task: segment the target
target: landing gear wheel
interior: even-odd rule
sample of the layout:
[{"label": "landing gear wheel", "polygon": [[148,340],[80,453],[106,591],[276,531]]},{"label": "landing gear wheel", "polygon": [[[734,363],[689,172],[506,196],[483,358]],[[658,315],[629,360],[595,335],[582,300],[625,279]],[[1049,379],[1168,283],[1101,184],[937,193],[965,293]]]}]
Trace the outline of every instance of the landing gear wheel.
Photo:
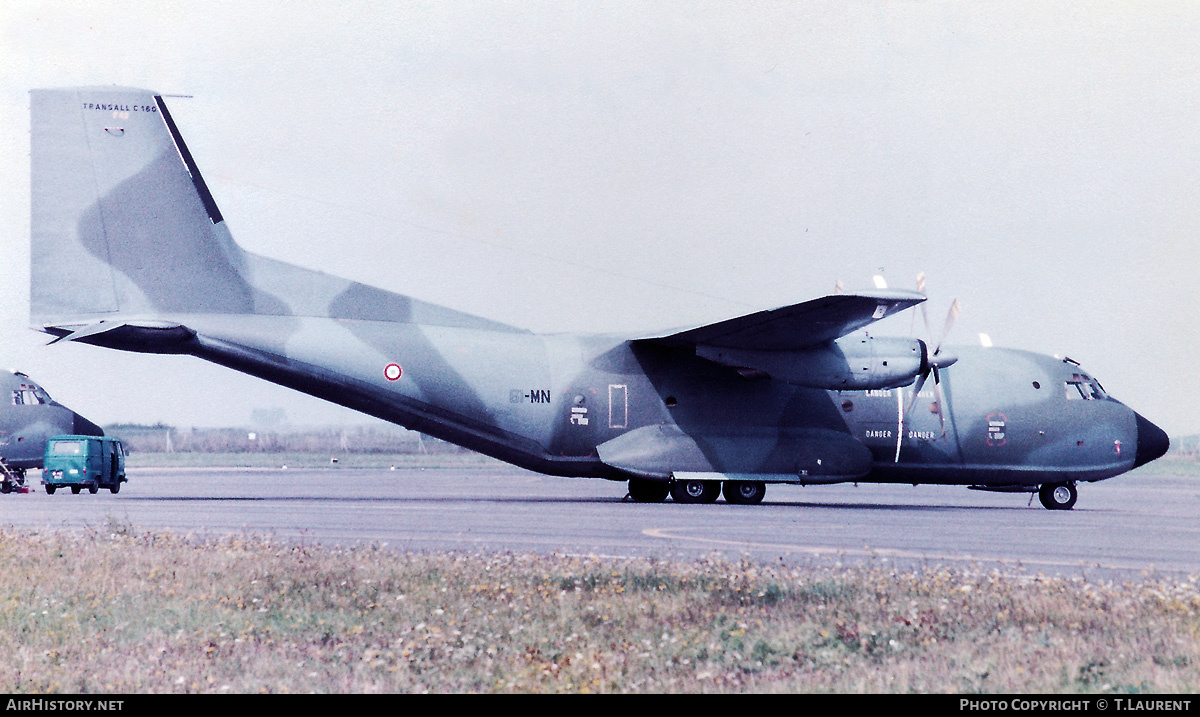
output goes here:
[{"label": "landing gear wheel", "polygon": [[668,481],[655,481],[643,479],[629,479],[629,495],[635,502],[644,503],[660,503],[666,500],[670,489]]},{"label": "landing gear wheel", "polygon": [[1073,483],[1059,483],[1055,484],[1044,484],[1039,490],[1039,500],[1045,508],[1051,510],[1071,510],[1077,501],[1077,489]]},{"label": "landing gear wheel", "polygon": [[687,480],[675,480],[670,485],[670,493],[675,502],[682,503],[714,503],[720,493],[721,484],[717,481]]},{"label": "landing gear wheel", "polygon": [[765,483],[757,481],[725,481],[722,485],[722,491],[727,503],[749,505],[761,503],[765,495]]}]

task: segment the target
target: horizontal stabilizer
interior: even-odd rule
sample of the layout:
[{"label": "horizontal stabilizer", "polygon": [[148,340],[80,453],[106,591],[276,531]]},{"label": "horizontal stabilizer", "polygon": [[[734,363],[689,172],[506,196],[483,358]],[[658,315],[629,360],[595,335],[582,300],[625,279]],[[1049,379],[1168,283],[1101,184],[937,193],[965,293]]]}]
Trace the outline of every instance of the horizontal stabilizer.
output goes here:
[{"label": "horizontal stabilizer", "polygon": [[196,337],[195,331],[176,323],[153,321],[132,322],[122,321],[100,321],[80,326],[48,326],[42,329],[57,336],[49,344],[64,341],[71,341],[125,350],[148,353],[186,353],[192,340]]},{"label": "horizontal stabilizer", "polygon": [[780,308],[767,310],[664,336],[647,338],[642,341],[674,346],[707,346],[766,351],[796,350],[817,345],[848,335],[877,321],[923,302],[926,297],[918,292],[899,290],[883,290],[849,294],[836,294]]}]

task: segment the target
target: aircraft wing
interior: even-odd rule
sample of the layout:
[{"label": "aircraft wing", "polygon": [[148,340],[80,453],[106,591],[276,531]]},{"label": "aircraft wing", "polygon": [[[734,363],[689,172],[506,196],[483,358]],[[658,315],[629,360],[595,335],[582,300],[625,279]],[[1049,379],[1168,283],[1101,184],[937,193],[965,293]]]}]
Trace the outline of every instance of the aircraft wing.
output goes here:
[{"label": "aircraft wing", "polygon": [[926,297],[918,292],[901,290],[882,290],[844,294],[835,294],[788,306],[763,311],[659,337],[649,337],[641,341],[674,346],[708,346],[749,350],[774,351],[796,350],[828,342],[854,332],[874,322],[923,302]]}]

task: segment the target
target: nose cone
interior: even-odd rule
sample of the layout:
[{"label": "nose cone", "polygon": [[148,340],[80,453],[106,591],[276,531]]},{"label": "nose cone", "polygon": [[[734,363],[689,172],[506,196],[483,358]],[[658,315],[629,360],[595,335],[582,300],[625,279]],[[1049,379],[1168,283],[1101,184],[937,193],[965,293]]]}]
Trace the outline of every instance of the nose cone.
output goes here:
[{"label": "nose cone", "polygon": [[1165,454],[1169,447],[1169,439],[1166,433],[1160,428],[1135,412],[1138,437],[1135,461],[1135,468],[1155,460]]},{"label": "nose cone", "polygon": [[103,430],[97,425],[76,413],[72,413],[73,419],[73,426],[72,430],[74,435],[104,436]]}]

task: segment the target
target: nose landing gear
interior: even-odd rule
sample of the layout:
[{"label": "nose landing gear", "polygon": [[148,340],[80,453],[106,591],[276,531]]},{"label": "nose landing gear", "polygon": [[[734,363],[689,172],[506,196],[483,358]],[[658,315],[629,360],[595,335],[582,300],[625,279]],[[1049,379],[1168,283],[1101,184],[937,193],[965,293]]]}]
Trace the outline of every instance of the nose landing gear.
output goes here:
[{"label": "nose landing gear", "polygon": [[1070,510],[1075,505],[1077,498],[1077,490],[1074,483],[1059,483],[1045,484],[1040,487],[1038,493],[1041,504],[1048,510]]}]

